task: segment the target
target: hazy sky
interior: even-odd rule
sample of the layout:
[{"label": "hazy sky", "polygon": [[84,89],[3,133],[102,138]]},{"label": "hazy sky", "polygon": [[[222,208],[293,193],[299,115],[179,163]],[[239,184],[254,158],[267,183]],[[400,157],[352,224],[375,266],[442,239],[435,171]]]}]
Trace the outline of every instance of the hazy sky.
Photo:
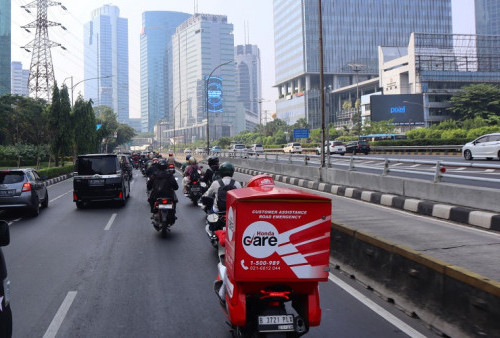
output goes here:
[{"label": "hazy sky", "polygon": [[[234,33],[235,45],[249,43],[258,45],[261,53],[263,88],[262,92],[263,98],[270,101],[262,104],[263,109],[271,111],[275,109],[274,100],[277,96],[277,90],[272,87],[274,83],[274,56],[273,11],[272,0],[160,0],[117,0],[113,2],[98,0],[58,0],[67,8],[67,12],[56,6],[49,8],[49,20],[60,23],[69,30],[65,31],[59,27],[50,27],[49,36],[52,41],[62,44],[68,51],[52,47],[52,55],[56,79],[59,85],[67,78],[73,76],[73,83],[83,80],[83,25],[90,20],[91,11],[106,4],[114,5],[120,7],[120,16],[128,19],[129,39],[129,67],[130,113],[131,117],[140,117],[140,65],[139,46],[143,12],[156,10],[206,13],[227,15],[228,21],[234,25]],[[30,14],[20,7],[30,3],[34,0],[12,0],[12,61],[22,61],[24,69],[29,68],[32,56],[21,48],[34,38],[34,28],[31,35],[19,27],[34,21],[35,8]],[[454,23],[454,32],[459,33],[474,33],[473,0],[452,0]],[[74,87],[74,96],[83,91],[83,83]],[[70,85],[70,80],[66,79],[66,84]],[[247,26],[247,34],[244,33]]]}]

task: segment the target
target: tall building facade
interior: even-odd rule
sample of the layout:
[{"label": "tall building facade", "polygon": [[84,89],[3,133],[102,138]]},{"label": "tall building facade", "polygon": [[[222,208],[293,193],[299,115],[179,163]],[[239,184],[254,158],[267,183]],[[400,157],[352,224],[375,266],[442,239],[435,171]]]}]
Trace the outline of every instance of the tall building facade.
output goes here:
[{"label": "tall building facade", "polygon": [[11,93],[11,0],[0,0],[0,95],[9,94]]},{"label": "tall building facade", "polygon": [[207,109],[208,111],[209,135],[210,140],[225,136],[232,136],[244,129],[244,121],[242,124],[236,109],[234,51],[233,25],[227,22],[227,17],[223,15],[195,14],[178,27],[172,39],[173,49],[173,102],[175,117],[175,128],[179,130],[186,129],[182,134],[186,142],[206,137]]},{"label": "tall building facade", "polygon": [[103,105],[110,107],[117,114],[119,123],[128,123],[129,115],[129,88],[128,57],[128,19],[120,17],[119,8],[111,5],[106,5],[94,10],[91,15],[91,21],[84,25],[84,99],[92,99],[94,106]]},{"label": "tall building facade", "polygon": [[172,51],[171,38],[177,27],[188,18],[190,14],[180,12],[158,11],[149,11],[142,14],[142,29],[140,39],[140,44],[141,52],[140,59],[141,81],[141,132],[152,132],[157,121],[163,118],[167,120],[172,120]]},{"label": "tall building facade", "polygon": [[498,53],[496,42],[497,38],[492,35],[500,35],[500,2],[497,0],[475,0],[475,18],[477,39],[476,39],[478,59],[478,71],[489,72],[500,69],[500,57]]},{"label": "tall building facade", "polygon": [[[406,46],[412,32],[452,34],[452,24],[451,0],[322,0],[322,31],[324,66],[324,88],[320,88],[318,1],[312,0],[274,0],[275,68],[276,83],[279,93],[279,98],[276,102],[277,116],[292,124],[302,117],[307,120],[311,128],[318,128],[321,123],[320,95],[322,89],[328,93],[337,89],[370,79],[378,75],[378,46]],[[327,120],[334,121],[334,110],[340,108],[329,102],[327,97]]]},{"label": "tall building facade", "polygon": [[29,95],[28,83],[29,79],[29,73],[30,75],[29,69],[22,69],[22,62],[13,61],[11,64],[11,94],[16,95],[25,96]]},{"label": "tall building facade", "polygon": [[260,51],[258,46],[248,44],[235,46],[235,55],[234,57],[236,69],[236,96],[238,103],[244,107],[245,111],[245,130],[253,130],[255,126],[261,123],[262,116],[261,114],[262,92]]},{"label": "tall building facade", "polygon": [[481,35],[500,35],[500,2],[497,0],[475,0],[475,18],[476,34]]}]

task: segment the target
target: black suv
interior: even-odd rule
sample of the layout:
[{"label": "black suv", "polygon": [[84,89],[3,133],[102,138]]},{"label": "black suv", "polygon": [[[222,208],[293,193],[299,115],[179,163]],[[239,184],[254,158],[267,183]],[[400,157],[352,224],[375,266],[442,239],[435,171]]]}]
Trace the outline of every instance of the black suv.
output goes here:
[{"label": "black suv", "polygon": [[89,154],[78,156],[75,165],[75,170],[73,182],[74,190],[73,199],[78,209],[84,207],[86,202],[99,201],[117,201],[123,206],[130,195],[130,185],[129,174],[124,164],[120,162],[116,154]]},{"label": "black suv", "polygon": [[353,141],[346,144],[346,153],[353,153],[351,154],[355,155],[358,153],[363,153],[367,156],[370,152],[370,147],[368,142],[366,141]]},{"label": "black suv", "polygon": [[[0,249],[0,337],[12,337],[12,314],[10,306],[10,283],[7,275],[7,271],[5,262],[2,250]],[[10,241],[9,230],[9,226],[6,221],[0,220],[0,246],[7,246]]]}]

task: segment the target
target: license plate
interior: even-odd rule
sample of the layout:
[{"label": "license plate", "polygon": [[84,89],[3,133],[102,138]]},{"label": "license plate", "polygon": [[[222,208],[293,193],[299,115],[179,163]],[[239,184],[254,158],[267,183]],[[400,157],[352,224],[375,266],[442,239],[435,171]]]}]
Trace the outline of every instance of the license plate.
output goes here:
[{"label": "license plate", "polygon": [[191,190],[193,192],[199,192],[200,190],[200,188],[198,187],[192,187]]},{"label": "license plate", "polygon": [[11,189],[13,190],[0,190],[0,196],[6,197],[7,196],[13,196],[15,193],[15,189]]},{"label": "license plate", "polygon": [[294,331],[294,320],[293,315],[274,315],[270,316],[258,316],[258,326],[259,332],[264,332],[287,331]]},{"label": "license plate", "polygon": [[89,185],[92,186],[100,186],[104,185],[104,179],[92,179],[90,180],[89,181]]},{"label": "license plate", "polygon": [[173,209],[173,204],[161,204],[157,207],[160,209]]}]

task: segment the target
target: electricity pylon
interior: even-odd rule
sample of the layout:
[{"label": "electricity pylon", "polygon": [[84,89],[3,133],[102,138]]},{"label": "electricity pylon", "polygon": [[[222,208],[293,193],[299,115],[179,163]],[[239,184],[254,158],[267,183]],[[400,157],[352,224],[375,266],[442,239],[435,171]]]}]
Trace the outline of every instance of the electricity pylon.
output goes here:
[{"label": "electricity pylon", "polygon": [[37,16],[36,20],[22,27],[31,34],[29,28],[36,28],[35,39],[30,42],[23,48],[32,54],[28,84],[29,93],[31,97],[40,98],[45,98],[50,102],[53,87],[55,83],[55,79],[50,48],[55,47],[60,47],[65,50],[66,48],[60,44],[49,40],[48,31],[48,26],[59,26],[65,30],[67,29],[59,23],[47,20],[47,10],[48,6],[61,6],[62,9],[67,10],[61,3],[47,0],[36,0],[22,7],[29,13],[31,13],[28,8],[37,8]]}]

